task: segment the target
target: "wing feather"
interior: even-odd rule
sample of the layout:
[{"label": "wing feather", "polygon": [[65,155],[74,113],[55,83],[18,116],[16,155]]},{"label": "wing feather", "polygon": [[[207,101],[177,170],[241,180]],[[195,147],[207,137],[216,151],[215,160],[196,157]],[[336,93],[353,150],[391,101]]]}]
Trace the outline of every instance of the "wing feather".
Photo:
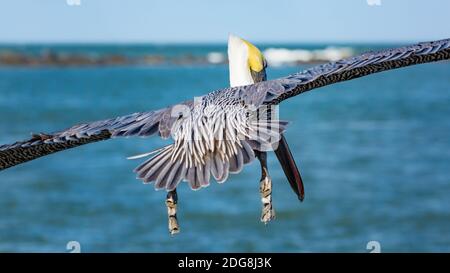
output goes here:
[{"label": "wing feather", "polygon": [[440,41],[425,42],[414,45],[384,50],[377,52],[370,52],[357,56],[317,66],[283,78],[235,88],[233,90],[237,97],[242,98],[245,102],[258,106],[262,104],[277,104],[284,100],[302,93],[321,87],[335,83],[350,80],[371,74],[413,65],[450,59],[450,39],[438,40]]},{"label": "wing feather", "polygon": [[164,114],[170,110],[170,108],[166,108],[161,110],[138,113],[105,120],[88,123],[79,124],[62,131],[48,134],[41,133],[32,135],[30,139],[7,145],[0,146],[0,171],[5,169],[34,159],[60,151],[80,146],[86,144],[109,139],[115,137],[144,136],[149,136],[158,132],[159,125],[163,120]]}]

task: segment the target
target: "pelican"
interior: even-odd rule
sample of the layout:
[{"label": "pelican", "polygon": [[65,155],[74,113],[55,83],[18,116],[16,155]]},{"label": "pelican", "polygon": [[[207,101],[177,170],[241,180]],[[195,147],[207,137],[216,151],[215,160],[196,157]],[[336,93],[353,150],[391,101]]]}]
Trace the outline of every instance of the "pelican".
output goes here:
[{"label": "pelican", "polygon": [[[265,81],[266,79],[266,71],[267,63],[263,55],[259,49],[249,42],[230,33],[228,41],[228,51],[230,86],[233,87],[243,86]],[[274,133],[275,139],[267,139],[260,138],[260,141],[268,142],[272,141],[272,145],[267,148],[274,151],[278,159],[293,190],[301,202],[304,198],[304,187],[299,170],[293,157],[286,140],[282,132],[272,131],[280,125],[272,122],[268,122],[272,127],[257,128],[258,134],[265,130]],[[272,184],[267,165],[267,152],[265,149],[253,147],[253,152],[260,163],[261,169],[260,190],[262,205],[261,221],[266,224],[273,219],[275,215],[271,200]],[[272,115],[264,115],[265,110],[270,110],[277,113],[277,108],[263,108],[258,112],[264,116],[258,118],[261,120],[268,120]]]},{"label": "pelican", "polygon": [[414,45],[368,53],[314,67],[292,75],[273,80],[266,80],[266,63],[264,57],[256,47],[247,41],[231,35],[228,44],[230,87],[208,93],[202,96],[161,109],[131,114],[110,119],[79,124],[58,132],[33,134],[28,140],[0,146],[0,171],[5,169],[50,154],[82,145],[117,137],[130,137],[135,136],[148,137],[156,134],[165,139],[171,138],[173,142],[164,147],[130,158],[133,159],[149,157],[135,169],[138,178],[145,183],[153,183],[156,189],[163,189],[167,190],[166,203],[168,213],[169,231],[172,235],[180,231],[176,215],[178,199],[176,189],[182,181],[186,181],[194,191],[208,186],[213,177],[219,183],[225,182],[230,174],[239,173],[245,165],[257,158],[261,166],[260,192],[263,207],[260,221],[266,223],[274,217],[271,196],[271,182],[266,161],[266,153],[271,151],[275,152],[293,190],[301,201],[304,197],[303,182],[283,134],[289,124],[278,118],[277,106],[283,101],[313,89],[379,72],[413,65],[450,59],[450,39],[419,43]]}]

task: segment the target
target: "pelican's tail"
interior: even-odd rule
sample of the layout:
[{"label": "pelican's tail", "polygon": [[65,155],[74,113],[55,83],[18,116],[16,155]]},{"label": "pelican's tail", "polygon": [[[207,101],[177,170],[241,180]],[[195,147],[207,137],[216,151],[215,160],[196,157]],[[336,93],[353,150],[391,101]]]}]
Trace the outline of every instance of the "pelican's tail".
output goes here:
[{"label": "pelican's tail", "polygon": [[182,180],[187,181],[193,190],[197,190],[203,187],[207,187],[210,183],[211,175],[217,182],[221,183],[226,181],[230,173],[238,173],[242,170],[244,165],[254,160],[255,155],[249,143],[245,140],[241,140],[240,145],[236,145],[236,151],[228,156],[221,154],[219,149],[206,153],[202,158],[201,163],[194,164],[189,160],[189,156],[183,156],[183,151],[179,151],[174,144],[169,145],[154,151],[131,157],[132,159],[139,158],[154,154],[152,157],[141,164],[134,170],[137,174],[137,178],[142,180],[145,184],[153,182],[156,189],[166,189],[168,192],[174,190]]}]

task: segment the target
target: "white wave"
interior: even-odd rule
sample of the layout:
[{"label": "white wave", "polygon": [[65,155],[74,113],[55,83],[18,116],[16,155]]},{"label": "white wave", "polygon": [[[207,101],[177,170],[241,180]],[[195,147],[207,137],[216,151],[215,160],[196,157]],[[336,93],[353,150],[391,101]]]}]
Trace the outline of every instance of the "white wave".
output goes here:
[{"label": "white wave", "polygon": [[294,65],[300,63],[305,63],[319,61],[336,61],[340,59],[349,57],[355,54],[354,53],[353,49],[348,47],[328,47],[324,49],[311,50],[299,49],[273,48],[269,48],[264,51],[264,55],[269,65],[271,66]]},{"label": "white wave", "polygon": [[207,61],[212,64],[218,64],[225,63],[226,61],[226,55],[220,52],[211,52],[207,54]]}]

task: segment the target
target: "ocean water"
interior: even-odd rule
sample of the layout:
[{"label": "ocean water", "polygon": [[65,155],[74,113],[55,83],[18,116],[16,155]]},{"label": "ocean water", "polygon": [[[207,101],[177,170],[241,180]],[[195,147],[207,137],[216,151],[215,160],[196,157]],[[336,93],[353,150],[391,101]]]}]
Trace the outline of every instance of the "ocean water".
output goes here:
[{"label": "ocean water", "polygon": [[[0,251],[67,252],[66,245],[69,241],[79,241],[82,252],[367,252],[366,246],[369,241],[379,241],[382,252],[450,251],[450,62],[422,65],[378,74],[318,89],[283,102],[280,108],[281,118],[291,121],[286,136],[303,176],[306,189],[305,201],[300,203],[292,192],[274,155],[269,154],[269,166],[274,186],[272,198],[277,218],[266,226],[260,222],[259,165],[255,161],[238,175],[232,175],[225,184],[212,183],[210,187],[194,192],[184,183],[179,188],[179,221],[182,232],[173,238],[167,232],[165,193],[137,180],[132,170],[141,160],[125,160],[128,156],[152,150],[168,142],[155,137],[147,138],[116,139],[84,146],[52,155],[0,172]],[[0,67],[0,144],[28,138],[31,132],[53,132],[80,122],[97,120],[135,112],[161,108],[228,85],[228,70],[226,65],[164,65],[156,66],[76,67]],[[304,66],[268,68],[268,78],[276,78],[302,70]],[[196,52],[208,51],[203,45],[187,47]],[[158,49],[171,55],[174,48],[163,48]]]}]

